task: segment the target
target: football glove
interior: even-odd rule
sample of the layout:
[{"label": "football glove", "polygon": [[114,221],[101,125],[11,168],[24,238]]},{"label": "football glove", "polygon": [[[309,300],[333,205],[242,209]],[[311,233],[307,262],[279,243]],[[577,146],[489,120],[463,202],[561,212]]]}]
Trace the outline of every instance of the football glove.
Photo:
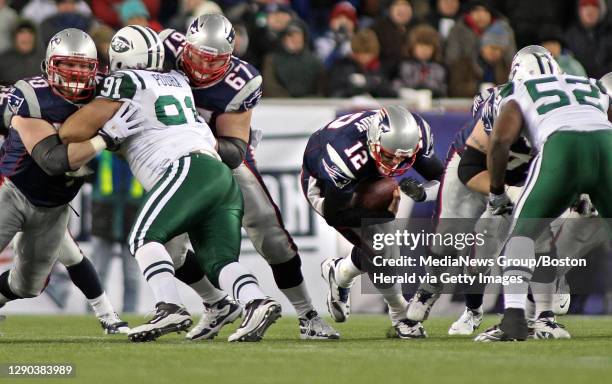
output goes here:
[{"label": "football glove", "polygon": [[115,150],[128,137],[140,132],[145,128],[142,124],[145,120],[144,116],[140,116],[136,113],[141,109],[139,105],[131,101],[125,101],[109,121],[108,120],[100,130],[99,134],[104,140],[109,150]]},{"label": "football glove", "polygon": [[399,186],[402,192],[417,202],[423,202],[426,198],[426,193],[423,184],[412,178],[408,177],[401,180]]},{"label": "football glove", "polygon": [[495,216],[499,216],[508,215],[512,213],[514,207],[514,203],[510,199],[505,192],[498,195],[491,193],[489,195],[488,207],[489,213]]}]

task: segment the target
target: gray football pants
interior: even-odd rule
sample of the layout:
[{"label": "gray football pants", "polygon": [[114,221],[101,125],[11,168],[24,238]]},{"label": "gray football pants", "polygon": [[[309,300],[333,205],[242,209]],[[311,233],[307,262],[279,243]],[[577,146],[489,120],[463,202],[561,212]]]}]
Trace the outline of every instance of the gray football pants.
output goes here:
[{"label": "gray football pants", "polygon": [[38,207],[30,203],[26,198],[9,179],[4,178],[0,188],[0,249],[4,249],[20,230],[23,234],[17,238],[14,244],[15,257],[9,275],[9,287],[14,294],[22,298],[34,297],[40,294],[44,288],[48,277],[55,262],[59,256],[60,246],[65,237],[69,218],[69,209],[68,205],[50,208]]}]

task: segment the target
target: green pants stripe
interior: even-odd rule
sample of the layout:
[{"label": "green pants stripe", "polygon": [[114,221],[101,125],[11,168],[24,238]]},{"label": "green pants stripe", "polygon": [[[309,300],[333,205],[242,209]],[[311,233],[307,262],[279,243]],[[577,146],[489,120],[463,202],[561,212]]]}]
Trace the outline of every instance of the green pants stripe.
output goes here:
[{"label": "green pants stripe", "polygon": [[130,246],[135,252],[146,243],[153,242],[164,244],[178,235],[187,233],[202,268],[212,283],[218,286],[218,274],[225,265],[238,260],[241,240],[241,224],[243,213],[243,204],[241,192],[228,167],[210,156],[202,154],[192,154],[177,161],[167,170],[166,175],[151,192],[146,195],[130,238]]},{"label": "green pants stripe", "polygon": [[603,218],[612,218],[612,130],[599,130],[595,131],[559,131],[550,136],[532,166],[527,184],[518,202],[514,213],[515,223],[512,234],[536,238],[550,221],[558,217],[577,200],[580,194],[588,194],[595,207]]}]

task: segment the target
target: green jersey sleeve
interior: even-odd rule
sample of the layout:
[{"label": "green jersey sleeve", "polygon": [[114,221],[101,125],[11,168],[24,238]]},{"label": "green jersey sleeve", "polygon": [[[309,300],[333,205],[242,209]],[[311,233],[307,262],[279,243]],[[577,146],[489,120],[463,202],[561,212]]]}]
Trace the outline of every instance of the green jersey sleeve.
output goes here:
[{"label": "green jersey sleeve", "polygon": [[117,101],[124,100],[133,99],[139,89],[140,91],[146,87],[144,82],[137,73],[130,71],[117,71],[99,83],[97,93],[97,97],[99,97]]}]

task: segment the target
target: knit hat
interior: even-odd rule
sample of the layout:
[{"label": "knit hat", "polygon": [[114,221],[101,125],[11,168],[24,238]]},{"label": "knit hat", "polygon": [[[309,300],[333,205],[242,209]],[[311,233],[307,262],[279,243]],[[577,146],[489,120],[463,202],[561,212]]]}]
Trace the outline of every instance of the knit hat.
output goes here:
[{"label": "knit hat", "polygon": [[353,24],[357,25],[357,13],[355,8],[349,1],[343,1],[336,4],[333,8],[330,14],[330,20],[342,15],[346,16],[349,19],[353,22]]},{"label": "knit hat", "polygon": [[122,3],[119,7],[119,13],[120,19],[123,24],[127,24],[128,20],[132,18],[141,16],[146,18],[150,18],[149,12],[143,2],[139,0],[127,0]]},{"label": "knit hat", "polygon": [[486,30],[481,39],[481,46],[492,45],[497,46],[503,48],[507,48],[510,44],[510,34],[507,28],[505,28],[503,24],[499,22],[495,22]]},{"label": "knit hat", "polygon": [[579,3],[579,7],[588,6],[593,6],[599,8],[601,8],[601,5],[599,0],[580,0]]}]

